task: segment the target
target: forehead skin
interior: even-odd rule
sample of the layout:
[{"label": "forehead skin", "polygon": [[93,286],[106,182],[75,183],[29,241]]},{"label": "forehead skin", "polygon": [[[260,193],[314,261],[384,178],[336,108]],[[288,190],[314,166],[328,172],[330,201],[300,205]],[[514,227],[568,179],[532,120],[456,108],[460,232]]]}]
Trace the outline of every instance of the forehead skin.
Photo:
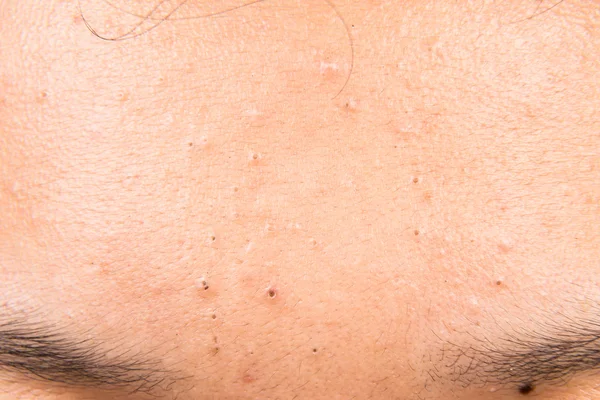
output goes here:
[{"label": "forehead skin", "polygon": [[[173,12],[178,3],[70,1],[38,3],[24,0],[1,2],[0,97],[0,301],[3,316],[28,315],[36,322],[59,327],[75,340],[88,339],[111,355],[136,354],[159,360],[162,368],[186,377],[158,389],[165,399],[491,399],[519,399],[518,384],[472,372],[454,349],[499,342],[505,335],[542,330],[552,322],[594,317],[597,310],[600,249],[599,25],[600,16],[596,2],[565,1],[555,7],[535,1],[439,3],[368,1],[261,2],[237,9],[243,2],[211,3],[189,1]],[[38,397],[44,400],[116,398],[111,394],[18,378],[7,372],[0,390],[0,399]],[[535,387],[545,399],[593,399],[599,378],[592,375],[555,387]],[[129,40],[107,41],[98,37],[117,38],[135,32]]]}]

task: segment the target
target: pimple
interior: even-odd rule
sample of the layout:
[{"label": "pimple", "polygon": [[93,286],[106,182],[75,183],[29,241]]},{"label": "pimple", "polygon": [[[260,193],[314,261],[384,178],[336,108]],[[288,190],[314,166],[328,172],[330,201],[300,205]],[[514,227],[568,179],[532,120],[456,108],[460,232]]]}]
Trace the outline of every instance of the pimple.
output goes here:
[{"label": "pimple", "polygon": [[208,281],[208,279],[204,276],[203,276],[195,280],[195,287],[200,290],[208,290],[210,287]]},{"label": "pimple", "polygon": [[345,102],[344,107],[348,112],[352,112],[354,113],[358,111],[358,105],[359,107],[358,101],[353,98],[350,98]]},{"label": "pimple", "polygon": [[257,380],[256,379],[256,378],[250,374],[249,373],[245,373],[242,378],[242,381],[245,383],[251,383]]},{"label": "pimple", "polygon": [[498,248],[500,251],[500,252],[505,254],[510,252],[512,247],[509,241],[505,240],[503,240],[499,243],[498,244]]}]

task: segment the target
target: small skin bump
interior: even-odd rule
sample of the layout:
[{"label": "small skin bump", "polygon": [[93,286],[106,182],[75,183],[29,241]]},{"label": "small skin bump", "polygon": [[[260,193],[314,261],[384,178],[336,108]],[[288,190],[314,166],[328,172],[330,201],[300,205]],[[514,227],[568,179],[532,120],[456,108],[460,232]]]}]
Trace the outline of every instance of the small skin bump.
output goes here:
[{"label": "small skin bump", "polygon": [[268,297],[272,299],[276,297],[277,296],[277,292],[275,288],[272,287],[268,289],[267,292]]},{"label": "small skin bump", "polygon": [[359,105],[358,101],[352,98],[349,98],[344,104],[344,109],[348,112],[354,113],[358,112],[358,109]]},{"label": "small skin bump", "polygon": [[529,382],[520,385],[518,389],[520,394],[526,395],[532,392],[534,389],[535,388],[533,384]]},{"label": "small skin bump", "polygon": [[196,288],[203,290],[208,290],[210,286],[209,285],[207,280],[205,277],[201,277],[197,279],[195,283]]}]

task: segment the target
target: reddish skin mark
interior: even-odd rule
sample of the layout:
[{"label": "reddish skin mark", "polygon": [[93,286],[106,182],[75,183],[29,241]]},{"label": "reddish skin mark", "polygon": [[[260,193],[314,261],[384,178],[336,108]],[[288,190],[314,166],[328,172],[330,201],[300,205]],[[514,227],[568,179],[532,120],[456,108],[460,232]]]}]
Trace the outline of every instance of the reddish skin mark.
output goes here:
[{"label": "reddish skin mark", "polygon": [[253,382],[257,379],[248,373],[246,373],[242,378],[242,380],[243,382],[248,384]]},{"label": "reddish skin mark", "polygon": [[499,246],[498,247],[501,252],[505,254],[510,252],[510,247],[502,243],[501,243],[497,245]]},{"label": "reddish skin mark", "polygon": [[433,193],[430,191],[425,191],[423,195],[424,200],[428,203],[430,203],[433,196]]},{"label": "reddish skin mark", "polygon": [[118,97],[120,102],[126,102],[129,98],[129,92],[126,91],[118,93]]}]

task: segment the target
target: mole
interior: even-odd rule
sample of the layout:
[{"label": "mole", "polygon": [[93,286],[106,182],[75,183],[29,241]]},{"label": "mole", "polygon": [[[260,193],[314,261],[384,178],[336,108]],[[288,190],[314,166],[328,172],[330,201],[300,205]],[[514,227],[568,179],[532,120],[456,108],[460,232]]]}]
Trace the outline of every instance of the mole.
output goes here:
[{"label": "mole", "polygon": [[528,382],[524,383],[525,384],[520,385],[518,389],[521,394],[526,395],[530,393],[534,390],[534,386],[532,383]]}]

